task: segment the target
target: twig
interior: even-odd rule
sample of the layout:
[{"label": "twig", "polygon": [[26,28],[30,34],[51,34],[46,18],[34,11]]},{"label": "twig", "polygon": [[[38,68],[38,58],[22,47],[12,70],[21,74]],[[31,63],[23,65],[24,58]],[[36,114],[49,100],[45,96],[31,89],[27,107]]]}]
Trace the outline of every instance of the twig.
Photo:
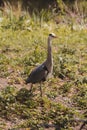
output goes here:
[{"label": "twig", "polygon": [[86,124],[85,121],[81,126],[79,130],[82,130],[83,128]]},{"label": "twig", "polygon": [[[42,123],[44,124],[39,124],[38,127],[49,128],[53,128],[54,127],[59,130],[60,130],[60,126],[57,124],[50,124]],[[83,130],[81,129],[87,124],[87,120],[85,119],[79,119],[78,118],[70,120],[71,123],[71,121],[76,122],[82,122],[83,123],[80,128],[79,130]]]},{"label": "twig", "polygon": [[84,123],[87,124],[87,120],[86,119],[82,119],[77,118],[75,119],[74,119],[71,121],[82,122]]}]

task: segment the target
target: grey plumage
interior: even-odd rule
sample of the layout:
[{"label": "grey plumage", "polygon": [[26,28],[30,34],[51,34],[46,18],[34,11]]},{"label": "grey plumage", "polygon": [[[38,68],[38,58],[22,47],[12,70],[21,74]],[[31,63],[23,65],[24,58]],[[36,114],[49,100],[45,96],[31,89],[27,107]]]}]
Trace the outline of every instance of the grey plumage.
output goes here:
[{"label": "grey plumage", "polygon": [[49,73],[46,66],[43,64],[41,64],[41,65],[34,69],[30,74],[26,81],[28,83],[33,83],[33,84],[38,82],[45,81],[48,74]]},{"label": "grey plumage", "polygon": [[26,81],[26,85],[28,83],[32,83],[33,84],[43,82],[47,79],[48,75],[52,73],[53,69],[53,61],[52,56],[51,43],[53,38],[56,38],[55,34],[51,33],[50,35],[49,33],[48,39],[48,43],[47,58],[45,62],[44,62],[39,66],[32,71],[28,77]]}]

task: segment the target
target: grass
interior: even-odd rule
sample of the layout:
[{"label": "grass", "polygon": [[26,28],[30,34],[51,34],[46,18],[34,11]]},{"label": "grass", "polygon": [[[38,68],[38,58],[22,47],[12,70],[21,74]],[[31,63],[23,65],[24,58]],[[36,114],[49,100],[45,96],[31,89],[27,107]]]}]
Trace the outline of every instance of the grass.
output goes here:
[{"label": "grass", "polygon": [[[28,18],[12,20],[4,18],[0,25],[0,78],[4,78],[8,79],[8,86],[4,86],[0,93],[0,117],[15,123],[11,126],[10,130],[14,129],[24,128],[28,128],[40,130],[44,129],[44,125],[41,124],[47,124],[51,123],[55,125],[58,129],[65,130],[71,130],[79,124],[72,121],[75,117],[85,119],[86,115],[84,112],[87,111],[87,56],[87,28],[72,30],[71,25],[63,24],[56,25],[56,23],[52,21],[44,22],[41,27],[40,23],[35,24],[33,20]],[[43,91],[43,103],[41,100],[39,89],[39,84],[33,85],[33,94],[31,94],[24,83],[24,81],[27,77],[30,72],[34,67],[43,62],[46,57],[47,41],[47,37],[50,32],[54,32],[58,37],[58,39],[54,40],[52,46],[54,61],[54,71],[53,73],[54,77],[45,82],[42,87]],[[2,124],[0,124],[0,127],[4,126],[3,130],[6,127]],[[18,88],[18,85],[20,85],[21,89]]]}]

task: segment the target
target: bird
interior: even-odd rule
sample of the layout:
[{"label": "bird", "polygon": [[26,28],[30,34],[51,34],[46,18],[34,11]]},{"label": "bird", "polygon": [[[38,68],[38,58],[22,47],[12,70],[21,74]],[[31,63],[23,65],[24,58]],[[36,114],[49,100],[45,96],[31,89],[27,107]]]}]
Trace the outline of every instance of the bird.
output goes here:
[{"label": "bird", "polygon": [[[48,41],[47,46],[47,57],[45,61],[40,65],[33,70],[31,72],[26,80],[26,84],[30,83],[33,84],[40,83],[41,84],[43,82],[47,80],[47,78],[51,76],[53,71],[53,64],[52,49],[52,39],[56,38],[56,35],[54,33],[50,33],[48,36],[48,40],[47,43]],[[40,84],[40,87],[41,95],[42,97],[42,89]],[[32,87],[31,88],[32,90]]]}]

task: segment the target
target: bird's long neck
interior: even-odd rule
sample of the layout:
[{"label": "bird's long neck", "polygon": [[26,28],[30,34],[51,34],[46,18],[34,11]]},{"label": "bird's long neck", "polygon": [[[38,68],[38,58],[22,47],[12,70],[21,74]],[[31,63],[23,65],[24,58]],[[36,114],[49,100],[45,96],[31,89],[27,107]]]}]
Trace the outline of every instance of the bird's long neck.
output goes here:
[{"label": "bird's long neck", "polygon": [[51,60],[53,60],[52,57],[52,50],[51,46],[52,40],[49,36],[48,38],[48,42],[47,55],[47,61],[51,66],[53,61]]}]

